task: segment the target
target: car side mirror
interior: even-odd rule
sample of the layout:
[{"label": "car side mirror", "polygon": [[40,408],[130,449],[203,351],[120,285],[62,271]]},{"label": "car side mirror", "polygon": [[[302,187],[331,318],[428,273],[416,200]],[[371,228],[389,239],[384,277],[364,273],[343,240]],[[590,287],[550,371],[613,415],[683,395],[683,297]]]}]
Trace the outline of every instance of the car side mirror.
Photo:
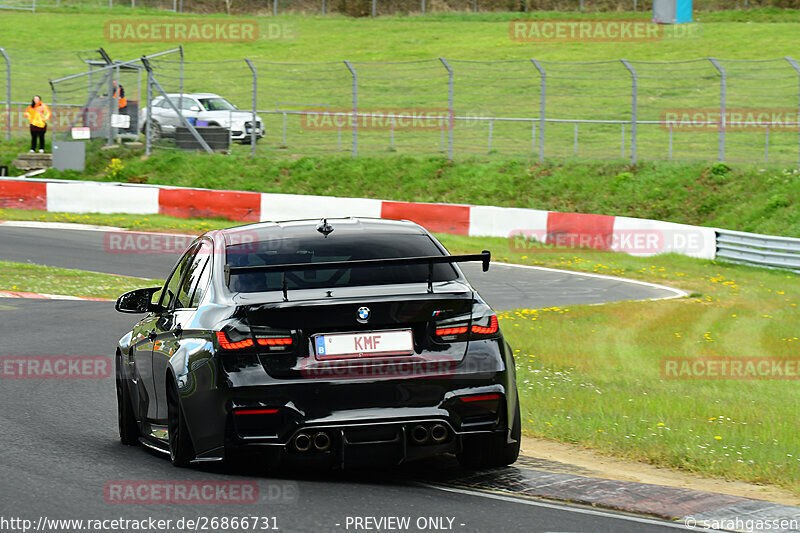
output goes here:
[{"label": "car side mirror", "polygon": [[195,112],[199,112],[200,111],[200,107],[196,106],[190,106],[190,110]]},{"label": "car side mirror", "polygon": [[161,290],[161,287],[152,287],[150,288],[138,289],[124,293],[117,300],[115,304],[115,309],[120,312],[127,313],[138,313],[157,312],[164,309],[160,305],[152,303],[152,298],[155,293]]}]

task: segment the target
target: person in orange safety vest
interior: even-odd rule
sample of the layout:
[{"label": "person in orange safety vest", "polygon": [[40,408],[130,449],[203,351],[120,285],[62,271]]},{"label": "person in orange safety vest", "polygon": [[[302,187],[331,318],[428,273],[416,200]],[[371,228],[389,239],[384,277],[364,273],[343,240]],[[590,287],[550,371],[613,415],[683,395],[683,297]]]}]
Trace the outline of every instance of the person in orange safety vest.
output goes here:
[{"label": "person in orange safety vest", "polygon": [[47,129],[47,122],[51,117],[51,110],[41,99],[39,95],[34,96],[30,106],[26,109],[26,117],[30,123],[31,141],[31,147],[30,152],[36,152],[37,141],[39,145],[39,152],[43,154],[45,143],[45,136]]},{"label": "person in orange safety vest", "polygon": [[118,100],[118,107],[121,114],[125,114],[125,112],[127,105],[127,100],[125,96],[124,86],[118,85],[116,80],[113,81],[114,89],[114,98]]}]

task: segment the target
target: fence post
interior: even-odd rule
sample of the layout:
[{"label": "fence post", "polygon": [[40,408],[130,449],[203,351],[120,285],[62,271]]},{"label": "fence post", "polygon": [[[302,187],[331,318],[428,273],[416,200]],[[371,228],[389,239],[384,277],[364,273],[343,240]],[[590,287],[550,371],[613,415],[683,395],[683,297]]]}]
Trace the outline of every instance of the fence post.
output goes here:
[{"label": "fence post", "polygon": [[447,70],[448,72],[448,159],[453,160],[453,131],[455,123],[454,114],[454,72],[445,58],[441,57],[439,59]]},{"label": "fence post", "polygon": [[6,140],[10,142],[11,136],[11,79],[10,60],[4,48],[0,47],[0,54],[2,54],[6,64],[6,100],[7,122]]},{"label": "fence post", "polygon": [[545,128],[546,91],[546,74],[537,59],[531,59],[531,61],[539,73],[541,81],[540,90],[540,106],[539,129],[539,162],[543,162],[544,154]]},{"label": "fence post", "polygon": [[636,71],[626,59],[621,59],[621,61],[626,68],[630,72],[632,79],[632,94],[631,117],[631,164],[635,163],[637,159],[637,132],[638,110],[638,75]]},{"label": "fence post", "polygon": [[720,110],[719,139],[718,158],[720,162],[724,162],[725,158],[725,151],[726,110],[727,73],[717,59],[713,58],[709,58],[710,61],[720,74]]},{"label": "fence post", "polygon": [[670,161],[672,160],[673,150],[673,124],[674,123],[670,122],[669,131],[669,154],[668,156]]},{"label": "fence post", "polygon": [[[51,154],[56,147],[57,136],[58,122],[57,116],[53,121],[52,137],[51,144]],[[52,80],[48,80],[51,87],[51,91],[52,97],[51,102],[53,110],[57,110],[56,92],[54,84]],[[20,123],[22,122],[20,119]]]},{"label": "fence post", "polygon": [[146,95],[146,110],[145,137],[145,152],[146,156],[151,156],[151,134],[152,112],[152,71],[147,68]]},{"label": "fence post", "polygon": [[179,45],[180,62],[179,69],[179,75],[180,93],[181,103],[184,95],[184,53],[182,45]]},{"label": "fence post", "polygon": [[577,156],[578,154],[578,122],[574,122],[574,155]]},{"label": "fence post", "polygon": [[421,0],[421,10],[422,14],[425,14],[426,12],[426,0]]},{"label": "fence post", "polygon": [[357,73],[349,61],[345,60],[344,62],[346,66],[351,73],[352,77],[352,88],[353,110],[353,128],[352,151],[352,156],[357,157],[358,147],[358,106]]},{"label": "fence post", "polygon": [[108,93],[108,102],[107,106],[108,110],[108,133],[106,141],[106,146],[110,146],[114,141],[114,129],[112,126],[112,122],[113,116],[117,110],[115,104],[116,100],[114,83],[115,79],[114,73],[119,70],[118,68],[107,71],[106,75],[108,78],[108,83],[107,87]]},{"label": "fence post", "polygon": [[322,15],[326,15],[327,11],[327,9],[326,0],[322,0]]},{"label": "fence post", "polygon": [[277,16],[278,12],[278,0],[273,0],[273,16]]},{"label": "fence post", "polygon": [[[785,58],[798,74],[798,121],[800,121],[800,65],[798,65],[797,61],[787,55]],[[798,127],[798,166],[800,169],[800,124],[796,124],[795,126]]]},{"label": "fence post", "polygon": [[252,75],[252,105],[251,136],[251,155],[255,156],[256,152],[256,144],[257,140],[256,127],[258,123],[257,120],[257,72],[254,65],[250,59],[244,58],[251,71]]},{"label": "fence post", "polygon": [[371,15],[373,18],[377,16],[377,8],[376,1],[378,0],[372,0],[371,5]]}]

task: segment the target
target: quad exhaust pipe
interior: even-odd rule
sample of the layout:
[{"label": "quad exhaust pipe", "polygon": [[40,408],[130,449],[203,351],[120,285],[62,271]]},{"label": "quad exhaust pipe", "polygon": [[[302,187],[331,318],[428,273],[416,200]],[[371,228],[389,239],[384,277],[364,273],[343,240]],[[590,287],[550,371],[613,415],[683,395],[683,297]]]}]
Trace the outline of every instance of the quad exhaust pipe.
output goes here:
[{"label": "quad exhaust pipe", "polygon": [[331,438],[327,433],[323,432],[319,432],[314,435],[313,442],[314,448],[318,451],[327,451],[331,446]]},{"label": "quad exhaust pipe", "polygon": [[412,441],[417,444],[424,444],[428,441],[429,437],[429,431],[427,427],[420,424],[421,425],[416,425],[412,428],[410,433]]},{"label": "quad exhaust pipe", "polygon": [[442,423],[434,423],[429,425],[423,424],[418,424],[411,427],[409,434],[411,441],[417,445],[423,445],[429,443],[440,444],[446,441],[450,435],[450,431],[446,425]]},{"label": "quad exhaust pipe", "polygon": [[322,452],[329,450],[332,444],[332,440],[329,434],[323,431],[320,431],[312,435],[311,434],[303,432],[297,434],[293,440],[293,446],[296,451],[301,452],[306,452],[312,450]]},{"label": "quad exhaust pipe", "polygon": [[430,436],[432,441],[436,443],[442,443],[447,439],[449,431],[445,425],[438,423],[433,425],[430,431]]},{"label": "quad exhaust pipe", "polygon": [[312,440],[310,435],[305,433],[299,433],[294,439],[294,446],[296,450],[301,452],[305,452],[309,450],[312,444]]}]

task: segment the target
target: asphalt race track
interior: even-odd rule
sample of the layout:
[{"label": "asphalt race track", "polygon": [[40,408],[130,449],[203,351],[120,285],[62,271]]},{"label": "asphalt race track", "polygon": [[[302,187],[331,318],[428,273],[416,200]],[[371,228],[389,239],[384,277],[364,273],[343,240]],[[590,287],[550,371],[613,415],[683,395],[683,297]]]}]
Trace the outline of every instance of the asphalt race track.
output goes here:
[{"label": "asphalt race track", "polygon": [[[452,460],[393,469],[335,473],[303,469],[266,473],[255,465],[176,469],[163,457],[140,447],[126,447],[118,442],[113,377],[101,379],[5,379],[0,380],[0,516],[32,520],[35,527],[39,519],[173,519],[172,527],[160,531],[186,531],[174,524],[180,518],[261,516],[273,517],[279,531],[376,531],[355,527],[354,517],[411,517],[410,527],[404,531],[615,532],[672,531],[679,525],[583,508],[549,504],[513,497],[500,498],[486,492],[450,492],[424,483],[431,469],[456,469]],[[115,342],[136,318],[114,312],[111,302],[0,299],[0,356],[47,355],[112,355]],[[467,274],[489,302],[499,308],[533,307],[674,296],[674,292],[651,286],[631,284],[601,277],[577,276],[561,272],[493,265],[488,276],[470,267]],[[102,232],[0,226],[0,259],[147,277],[164,278],[176,257],[168,254],[112,254],[104,249]],[[104,490],[110,484],[134,481],[157,483],[172,481],[255,483],[259,490],[256,504],[200,504],[110,503]],[[443,522],[424,522],[427,517],[444,518]],[[44,531],[75,531],[76,527]]]},{"label": "asphalt race track", "polygon": [[[580,303],[599,303],[628,300],[640,300],[676,296],[676,291],[646,284],[638,284],[616,278],[579,274],[549,269],[523,268],[496,263],[491,264],[490,273],[483,273],[477,264],[466,263],[460,266],[479,292],[495,309],[502,310],[572,305]],[[7,261],[28,262],[45,265],[148,278],[165,279],[177,258],[177,254],[154,251],[145,253],[116,250],[108,242],[107,232],[100,230],[53,229],[38,227],[22,227],[5,223],[0,226],[0,258]]]}]

